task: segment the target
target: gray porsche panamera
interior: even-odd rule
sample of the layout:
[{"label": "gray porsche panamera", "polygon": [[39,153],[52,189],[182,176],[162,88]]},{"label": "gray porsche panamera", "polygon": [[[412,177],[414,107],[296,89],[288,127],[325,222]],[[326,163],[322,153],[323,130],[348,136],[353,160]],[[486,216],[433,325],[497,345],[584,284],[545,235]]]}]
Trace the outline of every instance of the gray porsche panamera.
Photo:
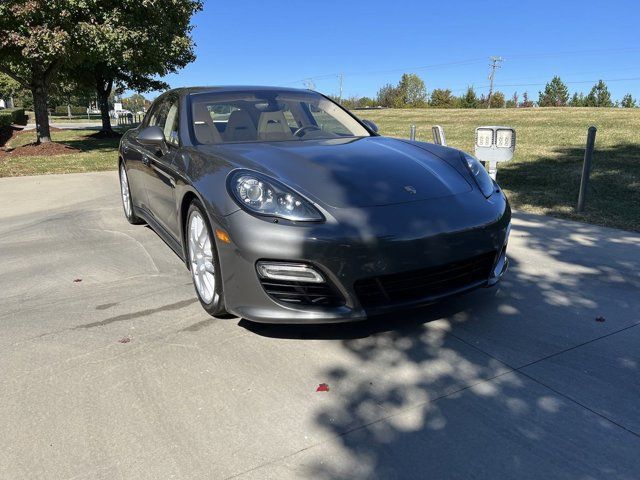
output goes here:
[{"label": "gray porsche panamera", "polygon": [[506,251],[511,215],[507,198],[479,161],[467,153],[439,145],[380,136],[374,123],[359,119],[323,95],[312,91],[265,87],[202,87],[170,90],[155,100],[140,126],[125,133],[119,148],[119,173],[124,212],[130,223],[146,223],[175,251],[191,272],[197,296],[207,313],[217,316],[229,313],[252,321],[274,323],[323,323],[360,320],[379,313],[431,303],[448,296],[496,284],[507,269]]}]

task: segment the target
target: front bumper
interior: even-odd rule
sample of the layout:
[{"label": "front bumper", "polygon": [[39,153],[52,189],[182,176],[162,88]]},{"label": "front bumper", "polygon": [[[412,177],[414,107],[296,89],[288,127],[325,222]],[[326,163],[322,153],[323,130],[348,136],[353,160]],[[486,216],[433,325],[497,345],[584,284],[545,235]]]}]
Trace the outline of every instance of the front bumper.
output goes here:
[{"label": "front bumper", "polygon": [[[441,298],[497,283],[507,268],[506,243],[511,214],[505,196],[500,191],[487,200],[474,191],[463,195],[390,206],[327,211],[327,222],[321,224],[287,225],[257,218],[241,210],[224,217],[224,226],[231,238],[231,244],[218,244],[226,307],[229,312],[252,321],[268,323],[327,323],[363,320],[370,316],[396,309],[432,303]],[[461,261],[495,252],[495,261],[486,277],[435,295],[429,294],[406,301],[399,301],[364,307],[354,286],[358,280],[407,272]],[[256,272],[256,263],[260,260],[299,262],[312,265],[332,283],[344,298],[344,305],[332,307],[294,305],[277,302],[265,292]]]}]

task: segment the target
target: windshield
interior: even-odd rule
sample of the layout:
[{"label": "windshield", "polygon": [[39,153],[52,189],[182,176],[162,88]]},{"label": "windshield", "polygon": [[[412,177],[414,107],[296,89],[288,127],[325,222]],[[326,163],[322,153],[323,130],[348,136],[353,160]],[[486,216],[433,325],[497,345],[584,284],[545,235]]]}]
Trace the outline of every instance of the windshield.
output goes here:
[{"label": "windshield", "polygon": [[246,142],[298,141],[337,138],[370,136],[368,131],[344,110],[336,104],[315,92],[260,91],[240,92],[200,93],[190,95],[194,133],[198,143],[207,144]]}]

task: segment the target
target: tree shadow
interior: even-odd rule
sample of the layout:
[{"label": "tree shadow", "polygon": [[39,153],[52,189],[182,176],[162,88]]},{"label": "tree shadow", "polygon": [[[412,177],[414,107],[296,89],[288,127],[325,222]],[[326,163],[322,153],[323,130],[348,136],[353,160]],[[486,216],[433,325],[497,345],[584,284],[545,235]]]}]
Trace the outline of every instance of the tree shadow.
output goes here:
[{"label": "tree shadow", "polygon": [[[497,289],[483,289],[424,308],[390,314],[359,323],[317,326],[257,325],[241,320],[241,325],[263,336],[338,343],[344,355],[322,368],[320,379],[331,387],[327,401],[319,402],[313,421],[328,439],[288,457],[284,463],[305,478],[351,479],[366,478],[632,478],[639,469],[637,438],[527,375],[524,367],[638,322],[636,312],[640,306],[640,236],[537,215],[518,213],[513,220],[511,267]],[[367,236],[373,230],[372,219],[362,214],[351,226],[355,235]],[[578,166],[572,158],[563,158],[567,172]],[[535,174],[540,166],[523,164],[522,168]],[[609,319],[602,324],[594,320],[599,316]],[[635,146],[626,152],[635,155]],[[341,189],[348,198],[349,188]]]}]

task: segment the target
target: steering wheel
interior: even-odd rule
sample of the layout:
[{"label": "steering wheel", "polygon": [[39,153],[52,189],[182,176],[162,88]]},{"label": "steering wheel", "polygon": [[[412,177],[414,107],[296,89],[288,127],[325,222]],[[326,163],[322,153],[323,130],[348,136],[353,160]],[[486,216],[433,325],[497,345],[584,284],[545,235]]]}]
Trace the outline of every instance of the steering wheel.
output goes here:
[{"label": "steering wheel", "polygon": [[307,130],[311,129],[316,130],[322,130],[319,126],[313,125],[307,125],[299,128],[292,134],[295,136],[303,136],[299,134],[304,134]]}]

